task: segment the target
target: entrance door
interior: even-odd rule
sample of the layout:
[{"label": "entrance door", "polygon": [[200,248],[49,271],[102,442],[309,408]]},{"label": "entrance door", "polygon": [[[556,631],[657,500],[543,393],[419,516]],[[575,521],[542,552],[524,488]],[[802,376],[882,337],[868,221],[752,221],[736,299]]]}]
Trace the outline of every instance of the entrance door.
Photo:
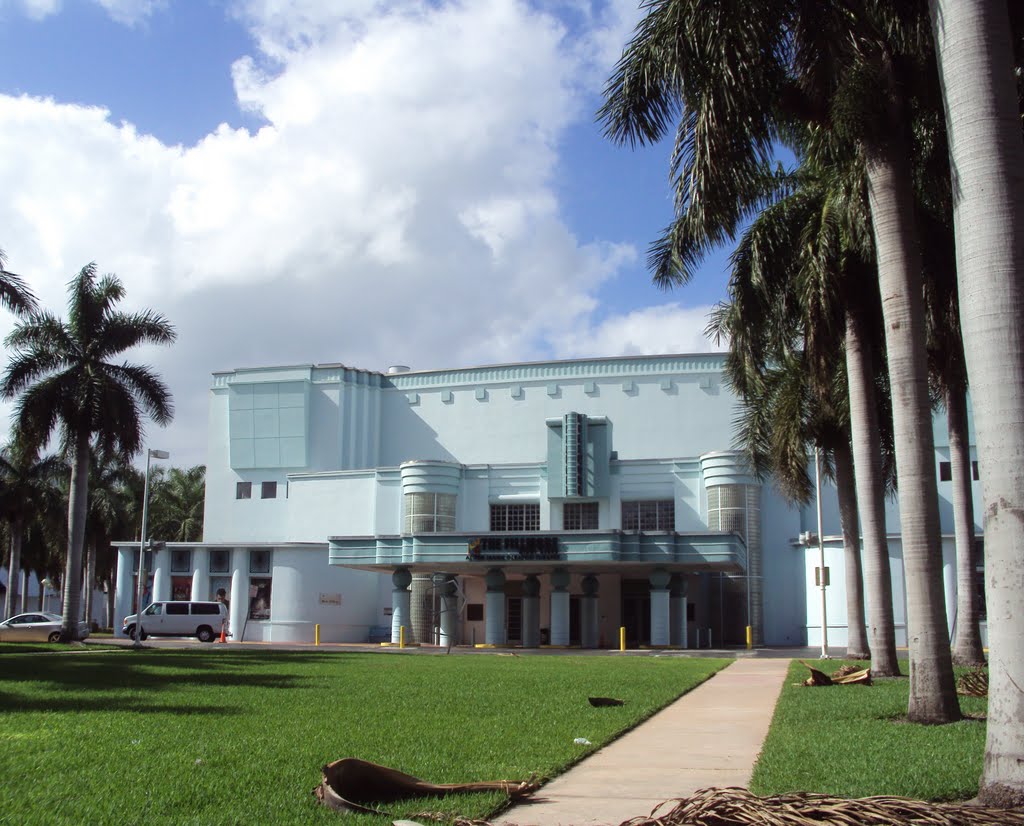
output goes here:
[{"label": "entrance door", "polygon": [[506,636],[508,642],[522,643],[522,597],[506,597]]},{"label": "entrance door", "polygon": [[581,645],[581,625],[580,598],[577,596],[570,596],[569,612],[570,626],[570,645],[576,646]]},{"label": "entrance door", "polygon": [[621,586],[622,624],[626,630],[626,641],[627,647],[636,648],[642,645],[649,644],[651,635],[650,598],[649,584],[647,580],[622,580]]}]

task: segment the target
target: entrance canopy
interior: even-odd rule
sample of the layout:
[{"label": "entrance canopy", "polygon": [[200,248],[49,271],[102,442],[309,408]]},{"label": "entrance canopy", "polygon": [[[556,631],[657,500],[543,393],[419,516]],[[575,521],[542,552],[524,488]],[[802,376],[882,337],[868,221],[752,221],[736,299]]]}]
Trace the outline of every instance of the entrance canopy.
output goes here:
[{"label": "entrance canopy", "polygon": [[329,538],[329,560],[330,564],[367,570],[401,567],[414,571],[442,571],[462,575],[484,575],[490,567],[539,571],[559,567],[582,567],[591,573],[622,572],[630,568],[649,570],[653,565],[671,572],[696,572],[715,571],[734,574],[745,574],[747,562],[746,545],[737,533],[624,532],[619,530],[599,531],[539,532],[500,534],[486,532],[426,533],[402,536],[334,537]]}]

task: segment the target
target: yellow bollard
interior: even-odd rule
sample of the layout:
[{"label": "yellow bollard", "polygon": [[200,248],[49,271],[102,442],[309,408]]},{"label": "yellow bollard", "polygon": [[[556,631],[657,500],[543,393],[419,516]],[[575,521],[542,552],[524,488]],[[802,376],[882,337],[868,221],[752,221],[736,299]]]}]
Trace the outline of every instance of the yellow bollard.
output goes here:
[{"label": "yellow bollard", "polygon": [[746,628],[746,647],[748,650],[752,649],[752,628],[749,624]]},{"label": "yellow bollard", "polygon": [[320,624],[315,624],[315,645],[318,646],[320,645]]},{"label": "yellow bollard", "polygon": [[626,651],[626,629],[623,625],[620,629],[620,651]]},{"label": "yellow bollard", "polygon": [[401,624],[400,628],[399,641],[399,648],[405,648],[405,626]]}]

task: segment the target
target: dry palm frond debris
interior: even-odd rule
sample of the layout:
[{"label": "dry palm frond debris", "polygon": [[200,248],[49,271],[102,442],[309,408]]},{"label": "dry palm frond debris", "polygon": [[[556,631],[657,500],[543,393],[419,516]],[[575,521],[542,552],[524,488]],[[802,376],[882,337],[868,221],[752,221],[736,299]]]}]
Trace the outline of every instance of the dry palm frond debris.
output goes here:
[{"label": "dry palm frond debris", "polygon": [[896,797],[876,797],[849,799],[806,793],[795,793],[761,798],[743,788],[704,788],[688,798],[664,802],[654,809],[649,817],[633,818],[620,826],[819,826],[826,823],[836,826],[1024,826],[1024,811],[981,807],[966,804],[934,803]]},{"label": "dry palm frond debris", "polygon": [[323,766],[322,770],[323,780],[313,791],[320,802],[337,811],[387,815],[385,811],[376,808],[377,804],[418,797],[441,797],[453,793],[480,791],[502,791],[511,799],[517,799],[530,794],[541,786],[536,777],[526,781],[494,781],[448,784],[433,784],[391,768],[356,758],[343,758]]},{"label": "dry palm frond debris", "polygon": [[802,685],[809,686],[824,686],[853,684],[868,685],[872,684],[870,668],[860,669],[850,666],[839,667],[834,674],[830,676],[808,664],[807,662],[800,660],[801,664],[808,668],[811,673]]},{"label": "dry palm frond debris", "polygon": [[976,670],[963,674],[957,682],[957,693],[964,696],[972,696],[983,697],[988,695],[988,688],[989,682],[987,673],[983,667],[978,667]]},{"label": "dry palm frond debris", "polygon": [[588,700],[591,706],[598,707],[602,707],[623,706],[626,702],[622,699],[603,697],[588,697]]}]

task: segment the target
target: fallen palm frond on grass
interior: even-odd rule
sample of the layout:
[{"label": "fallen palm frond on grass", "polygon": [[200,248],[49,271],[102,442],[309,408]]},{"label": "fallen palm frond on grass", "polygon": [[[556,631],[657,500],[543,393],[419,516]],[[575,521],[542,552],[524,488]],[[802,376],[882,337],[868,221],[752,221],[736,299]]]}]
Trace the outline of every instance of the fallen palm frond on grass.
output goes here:
[{"label": "fallen palm frond on grass", "polygon": [[801,664],[808,668],[811,673],[809,677],[804,681],[803,685],[813,687],[851,684],[872,685],[870,668],[859,669],[853,666],[843,665],[830,676],[808,664],[800,659]]},{"label": "fallen palm frond on grass", "polygon": [[975,670],[962,675],[957,682],[957,693],[962,696],[987,697],[989,684],[988,675],[982,666]]},{"label": "fallen palm frond on grass", "polygon": [[973,806],[968,804],[935,803],[897,797],[874,797],[849,799],[809,793],[793,793],[760,798],[742,787],[704,789],[687,798],[661,803],[649,816],[631,819],[621,826],[819,826],[826,823],[835,826],[1016,826],[1024,823],[1024,811]]},{"label": "fallen palm frond on grass", "polygon": [[388,813],[378,808],[378,804],[419,797],[440,797],[464,792],[499,791],[513,800],[529,795],[539,787],[540,783],[534,779],[526,781],[493,781],[439,784],[433,784],[391,768],[356,758],[342,758],[322,767],[323,781],[312,791],[324,805],[341,812],[357,812],[383,815]]}]

